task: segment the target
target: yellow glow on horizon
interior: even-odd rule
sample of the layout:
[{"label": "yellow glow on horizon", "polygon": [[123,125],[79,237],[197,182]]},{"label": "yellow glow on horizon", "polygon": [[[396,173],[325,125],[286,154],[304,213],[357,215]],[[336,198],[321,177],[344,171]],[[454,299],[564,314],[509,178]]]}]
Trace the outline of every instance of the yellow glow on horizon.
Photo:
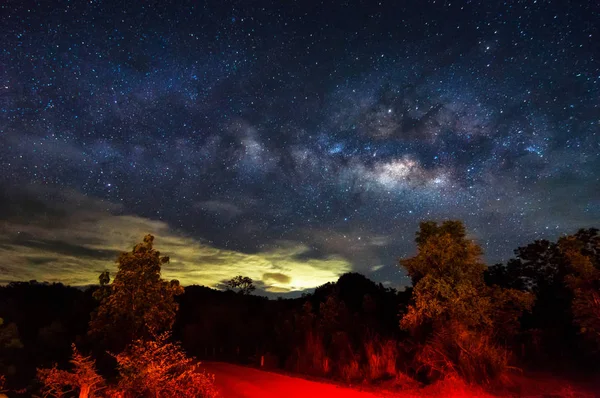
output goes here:
[{"label": "yellow glow on horizon", "polygon": [[[223,281],[238,275],[249,276],[267,291],[277,293],[309,289],[337,279],[342,274],[351,270],[351,264],[340,256],[333,256],[317,259],[299,257],[310,249],[299,243],[282,241],[270,248],[258,253],[249,253],[217,248],[173,230],[164,222],[131,215],[115,215],[106,210],[75,210],[64,225],[49,227],[42,223],[17,224],[13,223],[0,223],[0,241],[11,242],[0,246],[0,254],[5,260],[6,267],[5,278],[2,282],[36,280],[77,285],[96,284],[99,273],[108,269],[113,277],[117,267],[115,261],[119,252],[131,250],[134,245],[142,240],[145,234],[150,233],[155,236],[155,248],[170,257],[170,263],[163,266],[163,277],[167,279],[178,279],[183,285],[198,284],[217,288]],[[33,238],[25,244],[18,245],[20,233]],[[104,258],[92,255],[96,252],[102,253]],[[62,253],[57,246],[64,246]],[[55,246],[47,242],[57,242]]]}]

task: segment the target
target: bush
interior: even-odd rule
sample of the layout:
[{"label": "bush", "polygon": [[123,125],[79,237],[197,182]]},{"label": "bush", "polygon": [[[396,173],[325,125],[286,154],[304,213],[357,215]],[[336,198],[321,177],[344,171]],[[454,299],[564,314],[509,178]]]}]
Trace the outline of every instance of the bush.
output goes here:
[{"label": "bush", "polygon": [[435,379],[449,375],[458,375],[468,382],[474,382],[486,384],[501,377],[508,369],[509,354],[507,350],[494,344],[490,336],[472,331],[459,324],[455,324],[434,334],[417,355],[415,359],[418,365],[423,369],[427,370],[430,379]]},{"label": "bush", "polygon": [[363,375],[361,371],[359,361],[355,358],[347,360],[344,364],[341,364],[339,368],[340,370],[340,376],[347,382],[351,382],[362,379]]},{"label": "bush", "polygon": [[173,397],[206,398],[216,397],[217,393],[214,387],[214,377],[199,370],[200,363],[193,358],[187,357],[179,345],[167,342],[171,334],[163,333],[151,341],[137,340],[124,352],[115,356],[117,361],[121,378],[118,385],[123,397],[144,397],[167,398]]},{"label": "bush", "polygon": [[366,376],[370,382],[371,381],[387,377],[394,377],[397,372],[396,365],[398,353],[396,341],[391,340],[381,341],[377,339],[373,340],[369,339],[365,344],[365,353],[367,361],[366,370]]},{"label": "bush", "polygon": [[331,363],[326,354],[322,339],[319,334],[312,331],[308,331],[305,336],[303,346],[296,348],[290,359],[287,361],[286,366],[289,370],[301,373],[321,376],[330,373]]},{"label": "bush", "polygon": [[105,380],[97,373],[94,360],[90,357],[81,355],[72,343],[72,358],[70,362],[73,366],[73,371],[59,370],[56,365],[52,368],[48,369],[37,369],[37,378],[43,385],[42,390],[43,396],[62,397],[71,392],[77,392],[80,398],[90,398],[102,396],[102,391],[105,387]]}]

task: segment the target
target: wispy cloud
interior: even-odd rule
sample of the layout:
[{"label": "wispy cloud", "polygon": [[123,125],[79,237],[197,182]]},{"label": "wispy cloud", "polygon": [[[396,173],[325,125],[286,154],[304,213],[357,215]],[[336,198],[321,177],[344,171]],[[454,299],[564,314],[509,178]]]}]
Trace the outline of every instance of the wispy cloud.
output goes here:
[{"label": "wispy cloud", "polygon": [[[171,258],[169,263],[163,267],[163,276],[169,279],[178,279],[183,285],[200,284],[215,287],[223,281],[241,273],[260,282],[266,292],[285,292],[309,289],[336,279],[341,274],[351,269],[349,262],[338,256],[328,256],[324,258],[303,258],[302,254],[309,251],[308,247],[294,242],[282,241],[261,252],[247,253],[215,247],[199,239],[183,234],[162,221],[121,213],[123,209],[113,204],[85,196],[73,191],[61,192],[33,187],[23,192],[7,194],[0,198],[0,205],[13,209],[0,219],[0,254],[7,277],[2,282],[34,279],[48,281],[56,281],[76,285],[95,283],[100,272],[106,269],[116,271],[115,260],[119,252],[129,250],[148,233],[155,235],[156,248]],[[232,208],[219,205],[215,208],[236,211]]]}]

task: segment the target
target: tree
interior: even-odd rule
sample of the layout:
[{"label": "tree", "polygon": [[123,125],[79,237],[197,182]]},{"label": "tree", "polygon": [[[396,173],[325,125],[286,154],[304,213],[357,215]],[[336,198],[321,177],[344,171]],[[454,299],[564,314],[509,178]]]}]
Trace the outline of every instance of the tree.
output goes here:
[{"label": "tree", "polygon": [[24,347],[19,336],[19,331],[17,325],[14,323],[10,323],[4,326],[4,322],[3,318],[0,318],[0,350],[7,349],[20,349]]},{"label": "tree", "polygon": [[[509,260],[506,265],[500,264],[489,268],[486,272],[486,284],[513,288],[532,293],[536,296],[535,304],[530,314],[524,317],[523,326],[532,335],[531,347],[546,363],[548,354],[562,357],[575,353],[572,347],[576,347],[577,331],[585,330],[584,336],[593,337],[590,327],[583,326],[583,319],[592,320],[595,306],[593,285],[594,275],[592,268],[600,269],[600,239],[598,228],[581,229],[574,234],[563,238],[557,243],[545,240],[539,240],[515,250],[516,258]],[[529,353],[528,358],[536,357]]]},{"label": "tree", "polygon": [[170,333],[163,333],[148,341],[138,339],[123,352],[115,356],[118,364],[120,379],[117,390],[121,392],[125,397],[144,397],[167,398],[174,397],[193,398],[198,397],[205,398],[217,396],[213,384],[214,376],[207,374],[200,370],[200,363],[193,358],[187,357],[179,345],[168,342]]},{"label": "tree", "polygon": [[416,235],[417,255],[400,261],[413,281],[412,303],[408,307],[400,322],[401,327],[410,331],[423,343],[416,357],[420,365],[439,373],[450,371],[458,372],[468,380],[487,381],[506,367],[507,353],[494,340],[495,330],[501,326],[506,333],[516,330],[521,313],[533,304],[533,296],[520,291],[487,286],[484,280],[485,264],[481,261],[482,250],[476,243],[468,239],[463,224],[459,221],[446,221],[439,225],[434,222],[423,222]]},{"label": "tree", "polygon": [[135,339],[150,338],[153,334],[172,329],[178,305],[175,300],[175,296],[183,293],[183,289],[176,280],[168,282],[161,278],[161,266],[169,261],[169,257],[161,257],[159,252],[153,248],[154,236],[146,235],[142,243],[137,244],[131,252],[122,253],[118,258],[118,271],[112,284],[109,285],[108,272],[101,273],[100,278],[101,286],[96,295],[100,302],[98,309],[93,313],[90,323],[90,334],[99,337],[114,351],[118,352]]},{"label": "tree", "polygon": [[18,358],[22,357],[22,351],[24,347],[19,334],[19,330],[16,323],[12,323],[4,324],[4,319],[0,317],[0,374],[5,374],[13,377],[17,370],[16,365],[18,362]]},{"label": "tree", "polygon": [[463,225],[458,221],[446,221],[439,226],[434,222],[423,222],[416,238],[418,252],[416,256],[401,260],[401,264],[407,271],[413,282],[413,296],[414,304],[408,306],[408,310],[401,321],[401,326],[406,329],[412,329],[426,323],[441,325],[456,320],[469,326],[491,326],[489,297],[481,294],[484,287],[483,274],[485,267],[480,258],[482,251],[475,243],[465,238],[466,234]]},{"label": "tree", "polygon": [[104,378],[97,373],[94,361],[91,357],[80,354],[76,348],[75,344],[72,344],[72,357],[70,362],[73,366],[73,371],[60,370],[56,365],[52,368],[48,369],[38,369],[37,374],[37,378],[43,384],[42,391],[44,397],[62,397],[70,393],[78,393],[80,398],[92,398],[100,396],[100,392],[106,388]]},{"label": "tree", "polygon": [[248,295],[252,293],[256,289],[251,278],[240,275],[233,278],[225,283],[227,290],[235,291],[237,288],[237,293],[244,295]]},{"label": "tree", "polygon": [[486,277],[491,284],[496,284],[503,285],[522,290],[531,291],[537,295],[544,294],[547,290],[551,290],[555,291],[563,285],[564,277],[567,273],[567,267],[563,257],[556,243],[545,240],[537,240],[532,243],[515,250],[516,258],[509,260],[506,266],[499,264],[489,268],[486,272]]},{"label": "tree", "polygon": [[573,292],[572,310],[574,323],[579,327],[582,334],[595,343],[596,349],[600,350],[600,269],[594,264],[595,260],[594,255],[599,251],[600,245],[600,236],[595,239],[596,246],[587,246],[576,236],[568,236],[560,239],[558,245],[569,265],[571,272],[565,279],[568,286]]}]

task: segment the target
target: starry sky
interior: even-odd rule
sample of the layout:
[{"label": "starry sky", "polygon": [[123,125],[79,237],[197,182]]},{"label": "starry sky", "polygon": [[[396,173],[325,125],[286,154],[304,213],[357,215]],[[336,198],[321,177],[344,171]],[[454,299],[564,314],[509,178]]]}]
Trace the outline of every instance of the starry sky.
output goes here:
[{"label": "starry sky", "polygon": [[399,287],[409,283],[396,261],[414,252],[413,236],[421,220],[461,219],[484,250],[487,263],[506,261],[517,247],[539,238],[552,238],[600,223],[600,8],[596,0],[462,1],[178,1],[7,1],[0,5],[0,282],[35,279],[82,285],[96,282],[99,271],[115,269],[114,256],[153,232],[157,248],[172,259],[162,272],[187,284],[216,285],[238,274],[248,275],[268,294],[293,294],[336,279],[343,272],[357,271],[388,286]]}]

